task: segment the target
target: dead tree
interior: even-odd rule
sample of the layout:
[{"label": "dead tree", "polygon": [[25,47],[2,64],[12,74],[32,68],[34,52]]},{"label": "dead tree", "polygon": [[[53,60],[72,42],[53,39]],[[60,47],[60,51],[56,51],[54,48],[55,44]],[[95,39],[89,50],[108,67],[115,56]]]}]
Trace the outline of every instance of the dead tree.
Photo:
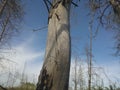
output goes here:
[{"label": "dead tree", "polygon": [[47,0],[46,1],[44,0],[46,5],[47,2],[51,5],[49,10],[48,5],[47,8],[49,12],[48,23],[48,35],[47,42],[46,51],[44,59],[44,63],[41,71],[39,77],[36,90],[68,90],[69,79],[70,63],[71,51],[70,30],[69,17],[71,0],[53,0],[53,2],[52,3]]},{"label": "dead tree", "polygon": [[39,77],[36,90],[68,90],[69,78],[70,65],[71,51],[71,47],[70,30],[70,19],[69,21],[70,15],[70,8],[71,4],[78,6],[71,0],[52,0],[52,2],[51,2],[48,0],[42,0],[44,1],[46,6],[49,13],[48,20],[48,35],[47,42],[46,51],[44,59],[44,63],[41,71]]}]

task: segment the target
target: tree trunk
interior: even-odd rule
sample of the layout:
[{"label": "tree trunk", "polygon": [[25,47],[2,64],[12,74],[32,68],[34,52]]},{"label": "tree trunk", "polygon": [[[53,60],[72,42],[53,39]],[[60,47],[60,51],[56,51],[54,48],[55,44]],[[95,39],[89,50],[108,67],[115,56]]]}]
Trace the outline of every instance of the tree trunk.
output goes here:
[{"label": "tree trunk", "polygon": [[95,17],[91,17],[91,22],[89,23],[90,27],[89,29],[90,33],[90,37],[89,48],[90,48],[89,51],[89,76],[88,87],[89,89],[87,90],[91,90],[91,85],[92,87],[91,83],[92,85],[92,56],[93,58],[92,48],[93,34],[93,29],[92,31],[93,27],[92,25],[94,18]]},{"label": "tree trunk", "polygon": [[69,2],[64,3],[62,2],[66,0],[60,0],[62,1],[55,5],[54,6],[50,12],[48,28],[48,36],[46,50],[44,63],[39,77],[36,90],[68,90],[69,79],[70,63],[71,45],[70,38],[70,30],[69,18],[70,4],[70,0],[68,0]]}]

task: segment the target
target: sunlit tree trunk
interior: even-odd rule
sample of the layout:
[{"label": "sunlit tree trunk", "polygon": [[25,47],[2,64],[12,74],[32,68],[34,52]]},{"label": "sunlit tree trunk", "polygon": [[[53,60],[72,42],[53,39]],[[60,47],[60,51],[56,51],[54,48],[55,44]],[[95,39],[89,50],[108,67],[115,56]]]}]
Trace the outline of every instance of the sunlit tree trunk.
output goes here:
[{"label": "sunlit tree trunk", "polygon": [[44,63],[40,74],[39,77],[36,90],[68,90],[69,79],[70,63],[70,47],[71,44],[70,39],[70,28],[69,19],[70,3],[71,3],[70,0],[53,0],[53,4],[54,6],[55,7],[51,8],[49,17],[48,28],[48,36],[46,50]]}]

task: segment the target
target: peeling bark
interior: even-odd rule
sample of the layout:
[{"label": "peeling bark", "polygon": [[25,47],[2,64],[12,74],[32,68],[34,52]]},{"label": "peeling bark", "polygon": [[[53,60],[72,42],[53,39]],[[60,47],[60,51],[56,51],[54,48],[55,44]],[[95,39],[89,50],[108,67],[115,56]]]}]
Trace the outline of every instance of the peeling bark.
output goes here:
[{"label": "peeling bark", "polygon": [[57,7],[52,9],[52,15],[50,19],[49,17],[48,32],[48,36],[46,50],[44,63],[39,77],[36,90],[68,90],[69,77],[70,65],[70,53],[71,49],[70,44],[71,46],[70,37],[70,33],[69,28],[70,30],[69,18],[69,14],[70,6],[69,4],[65,5],[64,6],[62,2],[60,2]]}]

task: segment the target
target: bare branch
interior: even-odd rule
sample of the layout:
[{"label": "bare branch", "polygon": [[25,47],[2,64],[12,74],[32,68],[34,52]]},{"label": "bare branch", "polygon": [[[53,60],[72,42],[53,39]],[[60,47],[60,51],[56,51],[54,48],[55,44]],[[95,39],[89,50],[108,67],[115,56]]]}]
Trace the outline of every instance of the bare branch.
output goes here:
[{"label": "bare branch", "polygon": [[98,19],[100,19],[100,23],[103,25],[104,24],[103,21],[103,17],[105,13],[105,12],[109,7],[111,5],[108,4],[104,9],[102,13],[101,14],[100,18]]},{"label": "bare branch", "polygon": [[44,26],[44,27],[38,29],[34,29],[33,32],[44,30],[48,28],[48,26]]},{"label": "bare branch", "polygon": [[70,2],[76,7],[78,7],[78,5],[72,1]]},{"label": "bare branch", "polygon": [[43,0],[45,4],[49,14],[49,11],[50,13],[49,8],[47,4],[46,0]]},{"label": "bare branch", "polygon": [[0,19],[1,17],[1,16],[3,12],[3,11],[5,8],[7,4],[8,0],[4,0],[0,8]]},{"label": "bare branch", "polygon": [[6,28],[9,21],[10,14],[9,16],[8,14],[8,16],[3,23],[3,27],[2,31],[0,35],[0,43],[2,41]]}]

